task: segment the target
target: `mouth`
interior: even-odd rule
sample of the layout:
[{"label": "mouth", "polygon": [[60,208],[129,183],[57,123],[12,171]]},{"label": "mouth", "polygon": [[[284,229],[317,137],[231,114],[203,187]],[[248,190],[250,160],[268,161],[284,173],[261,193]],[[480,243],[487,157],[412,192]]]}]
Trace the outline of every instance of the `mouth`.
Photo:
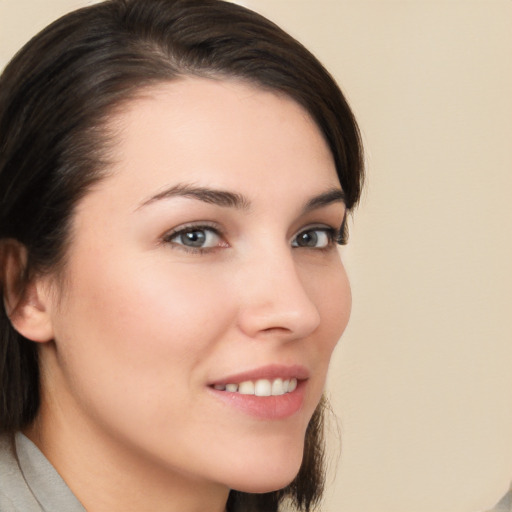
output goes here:
[{"label": "mouth", "polygon": [[271,365],[254,370],[227,377],[210,383],[209,387],[214,396],[232,408],[261,419],[283,419],[294,415],[300,411],[304,403],[307,383],[310,377],[310,372],[302,366],[293,366]]},{"label": "mouth", "polygon": [[217,384],[213,385],[213,388],[218,391],[224,391],[230,393],[238,393],[244,395],[252,395],[260,397],[279,396],[293,392],[297,387],[298,379],[294,377],[292,378],[260,379],[256,380],[247,380],[239,383]]}]

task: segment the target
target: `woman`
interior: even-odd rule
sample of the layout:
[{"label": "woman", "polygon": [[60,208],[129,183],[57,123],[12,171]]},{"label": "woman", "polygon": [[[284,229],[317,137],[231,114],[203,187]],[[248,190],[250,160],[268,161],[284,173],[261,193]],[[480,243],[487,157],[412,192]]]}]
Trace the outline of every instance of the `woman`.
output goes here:
[{"label": "woman", "polygon": [[0,199],[1,279],[3,295],[0,376],[2,389],[0,425],[2,431],[0,501],[1,512],[53,510],[124,511],[274,511],[284,499],[291,499],[298,510],[311,511],[322,491],[322,393],[330,356],[347,323],[350,310],[350,289],[336,246],[344,240],[345,218],[359,198],[362,176],[362,154],[356,122],[334,80],[307,50],[269,21],[245,8],[215,0],[112,0],[68,14],[34,37],[7,67],[0,82]]}]

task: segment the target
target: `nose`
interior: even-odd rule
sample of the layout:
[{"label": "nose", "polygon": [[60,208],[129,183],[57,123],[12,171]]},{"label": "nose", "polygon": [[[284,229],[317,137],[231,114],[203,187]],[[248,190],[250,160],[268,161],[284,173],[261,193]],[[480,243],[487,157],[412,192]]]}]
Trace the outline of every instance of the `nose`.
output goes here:
[{"label": "nose", "polygon": [[305,338],[317,329],[320,324],[320,312],[306,286],[305,276],[301,276],[289,248],[280,251],[271,251],[265,256],[255,256],[245,263],[238,276],[238,282],[240,297],[238,319],[240,329],[249,337],[254,338],[271,335],[276,336],[284,340],[292,340]]}]

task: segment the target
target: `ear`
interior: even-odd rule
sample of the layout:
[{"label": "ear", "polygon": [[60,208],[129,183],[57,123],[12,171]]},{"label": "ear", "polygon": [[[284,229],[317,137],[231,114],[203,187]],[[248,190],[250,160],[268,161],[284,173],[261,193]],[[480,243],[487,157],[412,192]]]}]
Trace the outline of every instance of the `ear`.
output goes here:
[{"label": "ear", "polygon": [[50,313],[50,295],[47,280],[37,276],[31,277],[27,275],[27,251],[24,245],[14,240],[2,240],[0,244],[0,281],[3,285],[3,293],[4,307],[14,329],[27,339],[37,342],[46,342],[53,339],[53,330]]}]

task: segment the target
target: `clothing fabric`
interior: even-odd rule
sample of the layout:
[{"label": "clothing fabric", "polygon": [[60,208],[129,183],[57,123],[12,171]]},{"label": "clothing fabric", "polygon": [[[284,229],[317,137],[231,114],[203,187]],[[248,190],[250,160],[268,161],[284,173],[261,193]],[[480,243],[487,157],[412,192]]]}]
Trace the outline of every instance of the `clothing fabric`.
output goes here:
[{"label": "clothing fabric", "polygon": [[87,512],[54,468],[34,443],[21,433],[16,433],[15,436],[0,436],[0,512]]},{"label": "clothing fabric", "polygon": [[511,487],[507,494],[496,504],[494,508],[486,512],[512,512],[512,484]]}]

